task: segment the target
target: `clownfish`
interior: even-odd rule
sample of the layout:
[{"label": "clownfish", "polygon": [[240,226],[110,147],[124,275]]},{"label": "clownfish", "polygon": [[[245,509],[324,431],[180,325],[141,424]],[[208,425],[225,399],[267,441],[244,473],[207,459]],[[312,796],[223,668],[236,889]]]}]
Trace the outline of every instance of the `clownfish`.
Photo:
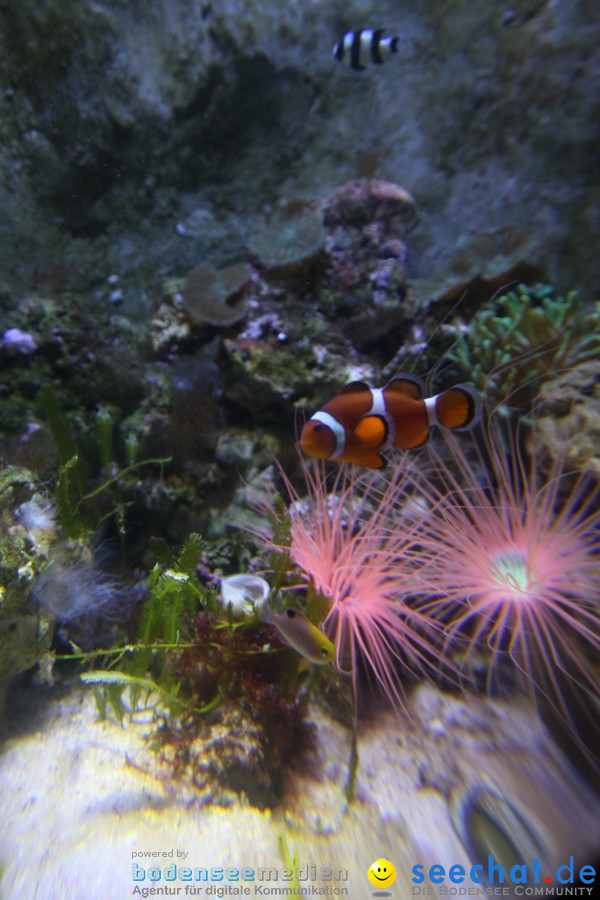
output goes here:
[{"label": "clownfish", "polygon": [[306,615],[301,611],[292,607],[286,608],[283,613],[277,613],[266,605],[262,612],[263,620],[276,628],[286,643],[299,653],[303,657],[297,670],[301,672],[313,663],[323,665],[334,663],[336,659],[336,650],[334,645],[320,629],[310,621]]},{"label": "clownfish", "polygon": [[478,413],[477,397],[469,386],[458,385],[432,397],[424,398],[421,382],[409,375],[398,375],[380,389],[372,389],[360,380],[349,383],[306,422],[300,436],[300,449],[309,456],[359,464],[375,470],[386,465],[382,451],[391,447],[404,450],[421,448],[428,440],[431,425],[439,425],[451,429],[468,429],[476,424]]},{"label": "clownfish", "polygon": [[332,50],[333,56],[344,65],[357,70],[362,70],[366,68],[366,64],[371,63],[378,65],[383,63],[386,56],[397,53],[400,36],[396,35],[384,37],[384,29],[360,29],[347,32],[342,39],[335,44]]}]

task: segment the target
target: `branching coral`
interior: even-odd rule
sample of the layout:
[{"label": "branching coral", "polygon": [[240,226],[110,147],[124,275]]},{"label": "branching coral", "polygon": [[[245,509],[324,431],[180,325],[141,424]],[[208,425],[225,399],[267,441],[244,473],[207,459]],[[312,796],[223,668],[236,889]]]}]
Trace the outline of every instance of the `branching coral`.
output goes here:
[{"label": "branching coral", "polygon": [[536,393],[540,382],[556,373],[600,354],[600,302],[591,312],[586,312],[582,302],[573,290],[564,297],[555,295],[551,286],[541,285],[530,287],[520,284],[516,289],[500,296],[495,302],[485,307],[470,323],[468,330],[448,356],[485,394],[490,406],[510,396],[513,405],[529,401]]}]

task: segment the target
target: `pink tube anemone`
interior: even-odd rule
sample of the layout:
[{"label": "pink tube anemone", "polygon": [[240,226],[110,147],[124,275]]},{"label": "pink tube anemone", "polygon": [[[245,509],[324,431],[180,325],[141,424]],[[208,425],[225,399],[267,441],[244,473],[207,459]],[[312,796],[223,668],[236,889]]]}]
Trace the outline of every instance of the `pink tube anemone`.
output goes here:
[{"label": "pink tube anemone", "polygon": [[311,585],[327,599],[328,609],[321,626],[336,647],[338,669],[351,675],[356,696],[364,679],[398,707],[406,705],[403,678],[408,672],[422,676],[442,665],[439,627],[426,613],[417,611],[411,601],[415,592],[418,565],[415,542],[418,531],[414,491],[411,480],[405,477],[405,465],[398,466],[387,479],[351,466],[340,467],[328,476],[323,462],[302,460],[304,490],[301,495],[282,472],[290,500],[291,540],[288,551],[306,583]]},{"label": "pink tube anemone", "polygon": [[568,471],[564,453],[544,476],[535,445],[528,453],[522,447],[520,430],[512,431],[493,413],[479,443],[470,443],[470,452],[451,434],[446,443],[449,453],[445,457],[433,449],[428,452],[428,466],[416,472],[415,487],[420,490],[430,510],[421,522],[419,582],[423,600],[418,609],[443,624],[447,646],[460,637],[467,644],[463,665],[467,673],[478,646],[489,648],[488,682],[492,683],[500,662],[508,657],[522,674],[534,696],[546,695],[569,717],[565,692],[599,696],[598,654],[600,647],[600,488],[591,475]]}]

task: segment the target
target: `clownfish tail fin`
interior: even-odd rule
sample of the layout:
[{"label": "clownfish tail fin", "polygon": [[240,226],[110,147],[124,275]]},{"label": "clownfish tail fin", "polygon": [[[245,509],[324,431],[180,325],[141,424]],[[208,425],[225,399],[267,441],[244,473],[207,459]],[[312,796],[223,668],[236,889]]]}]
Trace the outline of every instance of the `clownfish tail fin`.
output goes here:
[{"label": "clownfish tail fin", "polygon": [[454,430],[467,430],[474,427],[479,419],[479,398],[474,389],[468,385],[457,385],[440,394],[435,399],[435,410],[437,422],[441,425]]}]

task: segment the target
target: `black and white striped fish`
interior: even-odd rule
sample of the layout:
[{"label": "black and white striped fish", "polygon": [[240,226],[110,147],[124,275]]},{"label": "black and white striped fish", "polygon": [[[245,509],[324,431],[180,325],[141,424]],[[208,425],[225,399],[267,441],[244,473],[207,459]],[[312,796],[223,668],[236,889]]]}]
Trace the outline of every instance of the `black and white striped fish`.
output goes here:
[{"label": "black and white striped fish", "polygon": [[384,37],[384,29],[360,29],[347,32],[334,46],[332,52],[335,58],[343,64],[357,70],[365,69],[368,64],[382,64],[388,55],[397,53],[400,36],[396,35]]}]

